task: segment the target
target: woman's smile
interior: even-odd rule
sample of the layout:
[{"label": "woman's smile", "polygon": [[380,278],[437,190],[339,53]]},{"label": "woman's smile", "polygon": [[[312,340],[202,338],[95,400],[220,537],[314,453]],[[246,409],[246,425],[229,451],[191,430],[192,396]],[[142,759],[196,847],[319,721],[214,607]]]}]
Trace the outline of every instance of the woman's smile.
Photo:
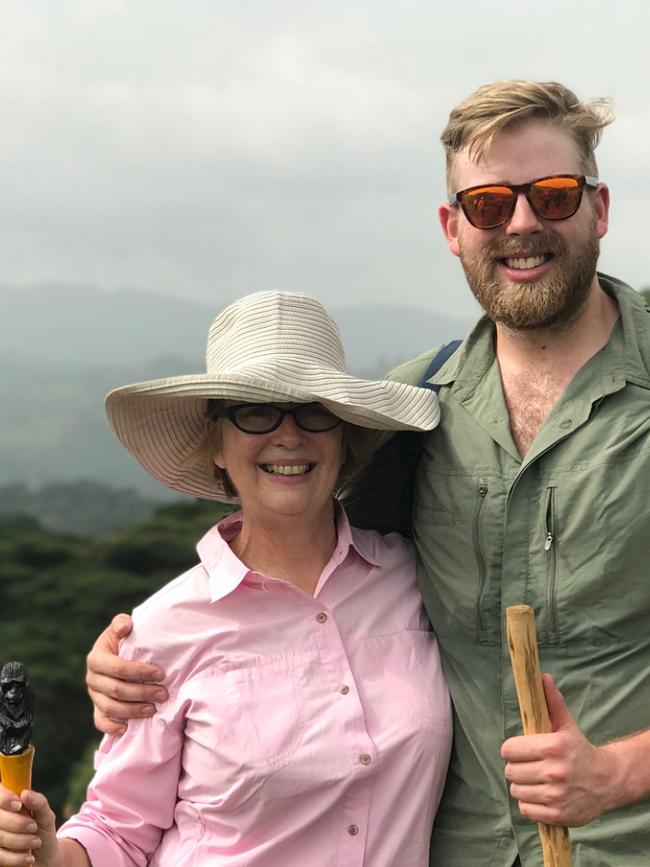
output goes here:
[{"label": "woman's smile", "polygon": [[271,475],[290,476],[303,476],[312,471],[316,465],[313,463],[299,463],[277,462],[271,463],[264,463],[260,465],[261,469],[266,473]]}]

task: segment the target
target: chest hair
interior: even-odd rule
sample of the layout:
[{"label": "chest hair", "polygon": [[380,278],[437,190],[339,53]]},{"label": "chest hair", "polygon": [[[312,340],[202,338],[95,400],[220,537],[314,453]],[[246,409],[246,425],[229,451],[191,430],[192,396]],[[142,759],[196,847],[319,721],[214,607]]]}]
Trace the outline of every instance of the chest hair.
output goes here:
[{"label": "chest hair", "polygon": [[538,434],[545,420],[562,393],[568,380],[557,376],[557,372],[538,370],[533,372],[517,373],[502,373],[503,391],[508,412],[513,439],[521,456],[524,457]]}]

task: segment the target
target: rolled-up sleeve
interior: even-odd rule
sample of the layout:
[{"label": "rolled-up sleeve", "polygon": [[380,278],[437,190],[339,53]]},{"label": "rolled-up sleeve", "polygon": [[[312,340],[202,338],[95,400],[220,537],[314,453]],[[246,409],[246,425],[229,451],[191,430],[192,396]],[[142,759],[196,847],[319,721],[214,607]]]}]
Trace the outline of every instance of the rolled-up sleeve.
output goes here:
[{"label": "rolled-up sleeve", "polygon": [[74,839],[84,846],[94,867],[145,867],[151,855],[159,845],[164,830],[172,825],[176,804],[183,743],[183,707],[173,699],[173,690],[169,700],[152,719],[131,720],[123,737],[108,736],[104,738],[95,756],[96,773],[88,788],[87,799],[80,811],[61,827],[58,836]]}]

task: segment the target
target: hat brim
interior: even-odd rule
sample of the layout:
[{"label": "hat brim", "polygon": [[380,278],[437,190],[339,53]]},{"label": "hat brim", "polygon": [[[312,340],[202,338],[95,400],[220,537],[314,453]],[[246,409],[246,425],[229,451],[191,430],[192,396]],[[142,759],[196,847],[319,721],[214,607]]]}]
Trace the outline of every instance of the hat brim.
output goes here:
[{"label": "hat brim", "polygon": [[253,368],[215,374],[198,374],[160,379],[129,385],[112,391],[106,398],[106,410],[112,430],[145,470],[171,489],[200,498],[236,503],[215,481],[211,459],[200,449],[206,435],[206,405],[208,399],[226,399],[247,402],[320,402],[344,421],[363,428],[385,431],[387,435],[398,430],[424,431],[433,429],[439,423],[440,413],[437,397],[430,391],[401,383],[384,380],[375,381],[359,379],[338,371],[304,367],[297,382],[294,364],[283,370],[281,361],[276,358],[272,364],[259,363]]}]

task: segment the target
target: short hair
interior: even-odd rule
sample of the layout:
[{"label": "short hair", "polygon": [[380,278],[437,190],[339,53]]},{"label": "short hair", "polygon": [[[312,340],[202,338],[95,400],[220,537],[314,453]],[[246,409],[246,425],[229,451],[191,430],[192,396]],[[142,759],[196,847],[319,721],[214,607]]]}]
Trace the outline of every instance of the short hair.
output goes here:
[{"label": "short hair", "polygon": [[[392,432],[365,428],[343,421],[343,436],[342,445],[345,457],[337,479],[335,493],[345,487],[356,478],[367,465],[376,451],[386,442]],[[206,426],[202,440],[192,454],[192,458],[213,463],[214,456],[222,447],[221,418],[218,414],[222,401],[209,400],[206,411]],[[238,496],[232,481],[225,470],[215,464],[213,464],[213,474],[227,496],[234,499]]]},{"label": "short hair", "polygon": [[441,136],[446,155],[447,181],[449,185],[455,157],[461,151],[467,149],[471,159],[478,160],[484,156],[496,135],[505,130],[535,120],[557,125],[571,134],[577,146],[586,173],[598,175],[594,151],[601,138],[602,129],[615,118],[609,99],[597,99],[587,102],[580,101],[573,91],[560,83],[519,80],[492,82],[480,87],[451,110],[448,123]]}]

